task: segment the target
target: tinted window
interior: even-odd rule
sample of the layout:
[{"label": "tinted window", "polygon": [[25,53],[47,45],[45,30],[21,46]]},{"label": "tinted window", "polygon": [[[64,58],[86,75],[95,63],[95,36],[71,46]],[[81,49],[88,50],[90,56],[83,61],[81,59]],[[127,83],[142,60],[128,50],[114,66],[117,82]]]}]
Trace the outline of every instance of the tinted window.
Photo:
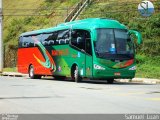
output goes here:
[{"label": "tinted window", "polygon": [[22,47],[23,37],[22,36],[19,38],[19,42],[18,47],[21,48]]},{"label": "tinted window", "polygon": [[22,43],[22,47],[34,47],[34,41],[31,36],[26,36],[24,37],[23,38]]},{"label": "tinted window", "polygon": [[31,41],[33,45],[31,46],[29,44],[29,47],[34,47],[37,46],[36,41],[42,41],[42,34],[38,34],[40,35],[36,35],[30,36],[32,41]]},{"label": "tinted window", "polygon": [[95,45],[95,51],[97,56],[103,58],[110,59],[114,59],[125,60],[132,59],[134,57],[134,53],[133,44],[131,40],[129,34],[128,36],[128,31],[125,29],[113,29],[99,28],[101,29],[97,29],[97,40],[94,45]]},{"label": "tinted window", "polygon": [[19,48],[33,47],[35,47],[36,46],[35,41],[36,40],[40,41],[41,39],[41,35],[36,35],[32,36],[23,36],[22,38],[22,35],[19,39]]},{"label": "tinted window", "polygon": [[61,31],[56,31],[51,33],[47,33],[43,34],[35,35],[20,37],[19,40],[19,47],[34,47],[36,46],[35,42],[36,43],[35,41],[37,40],[41,42],[44,46],[53,45],[68,44],[69,42],[69,30],[59,30]]},{"label": "tinted window", "polygon": [[96,51],[98,51],[98,53],[109,53],[113,48],[114,53],[115,51],[115,44],[114,37],[114,33],[113,29],[98,29],[97,32],[97,40],[96,47]]},{"label": "tinted window", "polygon": [[92,48],[91,41],[90,32],[89,32],[85,30],[72,30],[71,37],[71,44],[76,47],[85,51],[87,51],[85,52],[91,55],[92,55]]},{"label": "tinted window", "polygon": [[86,39],[86,53],[89,53],[87,54],[92,55],[92,47],[91,43],[90,34]]},{"label": "tinted window", "polygon": [[42,36],[43,40],[41,41],[43,45],[54,45],[57,38],[57,32],[55,32],[53,33],[43,34]]},{"label": "tinted window", "polygon": [[127,53],[131,54],[134,53],[133,44],[129,35],[127,31],[119,29],[116,29],[115,32],[116,45],[117,49],[117,53],[122,54],[126,54]]},{"label": "tinted window", "polygon": [[41,43],[46,46],[47,45],[53,45],[68,44],[69,42],[69,30],[63,30],[59,31],[56,31],[51,33],[43,34],[42,37]]},{"label": "tinted window", "polygon": [[72,30],[71,39],[71,44],[80,49],[86,50],[85,49],[85,37],[86,39],[85,32],[87,31],[81,30]]},{"label": "tinted window", "polygon": [[63,31],[58,31],[58,37],[56,41],[57,44],[68,44],[69,42],[69,30],[61,30]]}]

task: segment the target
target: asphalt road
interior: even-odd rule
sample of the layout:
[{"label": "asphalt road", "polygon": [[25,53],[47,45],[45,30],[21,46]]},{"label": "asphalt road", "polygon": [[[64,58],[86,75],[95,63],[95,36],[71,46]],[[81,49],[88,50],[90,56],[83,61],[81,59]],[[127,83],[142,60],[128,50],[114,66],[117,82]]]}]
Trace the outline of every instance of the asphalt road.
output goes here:
[{"label": "asphalt road", "polygon": [[107,84],[104,82],[87,82],[77,83],[70,81],[61,81],[50,79],[35,80],[27,78],[17,77],[8,77],[0,76],[0,113],[11,113],[15,114],[28,113],[26,114],[33,113],[39,113],[37,114],[46,113],[86,113],[84,114],[91,113],[98,113],[96,114],[103,113],[160,113],[160,85],[151,84],[133,83],[123,83]]}]

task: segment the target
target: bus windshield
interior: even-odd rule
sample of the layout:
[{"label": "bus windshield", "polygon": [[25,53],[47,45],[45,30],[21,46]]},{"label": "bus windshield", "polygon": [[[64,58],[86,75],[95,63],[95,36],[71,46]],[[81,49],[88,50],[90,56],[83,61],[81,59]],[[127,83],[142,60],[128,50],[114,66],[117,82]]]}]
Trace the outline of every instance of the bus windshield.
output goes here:
[{"label": "bus windshield", "polygon": [[120,60],[133,59],[134,55],[134,45],[129,35],[127,30],[125,29],[113,29],[99,28],[101,29],[97,29],[97,40],[94,45],[95,45],[95,50],[97,57],[108,59]]}]

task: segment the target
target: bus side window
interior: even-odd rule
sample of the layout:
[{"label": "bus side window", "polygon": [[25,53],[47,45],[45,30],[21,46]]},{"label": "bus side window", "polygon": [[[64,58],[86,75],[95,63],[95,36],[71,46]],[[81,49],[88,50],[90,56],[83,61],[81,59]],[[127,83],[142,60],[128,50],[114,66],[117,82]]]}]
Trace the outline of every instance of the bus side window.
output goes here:
[{"label": "bus side window", "polygon": [[41,42],[42,35],[40,34],[36,35],[28,36],[28,40],[30,43],[29,42],[29,47],[37,47],[37,44],[35,40],[37,40]]},{"label": "bus side window", "polygon": [[23,48],[28,47],[27,37],[23,37],[22,46]]},{"label": "bus side window", "polygon": [[92,50],[91,39],[90,34],[87,30],[86,35],[86,53],[89,53],[87,54],[92,55]]},{"label": "bus side window", "polygon": [[56,43],[56,42],[58,35],[57,31],[56,31],[52,33],[51,33],[48,38],[49,40],[49,45],[55,45]]},{"label": "bus side window", "polygon": [[83,30],[73,30],[71,34],[71,43],[74,47],[75,46],[80,49],[85,50],[85,31]]},{"label": "bus side window", "polygon": [[42,36],[41,43],[45,46],[49,45],[49,38],[51,34],[42,34]]},{"label": "bus side window", "polygon": [[72,30],[71,37],[71,43],[72,45],[77,47],[78,48],[83,50],[90,55],[92,55],[92,50],[91,41],[90,32],[85,30]]},{"label": "bus side window", "polygon": [[31,37],[32,36],[24,36],[23,38],[22,47],[34,47],[34,42]]},{"label": "bus side window", "polygon": [[23,37],[22,35],[19,39],[18,47],[20,48],[24,47],[22,45],[23,41]]},{"label": "bus side window", "polygon": [[46,35],[46,33],[42,35],[42,44],[46,46],[49,45],[54,45],[57,38],[57,32],[52,32],[54,33],[47,33]]},{"label": "bus side window", "polygon": [[67,29],[68,30],[64,30],[58,31],[58,35],[57,42],[59,44],[68,44],[69,42],[69,30]]}]

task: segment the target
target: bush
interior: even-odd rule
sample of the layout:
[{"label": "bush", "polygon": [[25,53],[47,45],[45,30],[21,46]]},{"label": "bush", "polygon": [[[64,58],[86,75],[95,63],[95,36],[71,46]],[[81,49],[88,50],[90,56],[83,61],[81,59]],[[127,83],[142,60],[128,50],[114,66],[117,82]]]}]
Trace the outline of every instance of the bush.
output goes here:
[{"label": "bush", "polygon": [[144,55],[137,54],[136,57],[136,63],[140,64],[144,64],[147,59],[148,58]]}]

